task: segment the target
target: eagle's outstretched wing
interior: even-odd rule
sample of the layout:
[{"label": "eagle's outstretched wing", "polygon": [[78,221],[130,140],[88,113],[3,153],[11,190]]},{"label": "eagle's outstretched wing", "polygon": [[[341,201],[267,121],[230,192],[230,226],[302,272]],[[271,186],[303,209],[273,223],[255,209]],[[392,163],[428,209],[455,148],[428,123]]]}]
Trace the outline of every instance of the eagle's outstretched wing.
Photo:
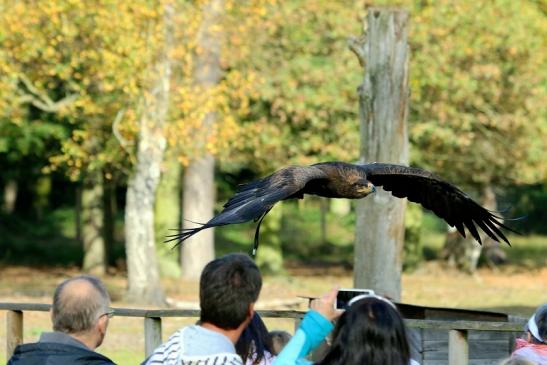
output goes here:
[{"label": "eagle's outstretched wing", "polygon": [[465,237],[464,225],[478,242],[482,244],[477,227],[484,231],[489,237],[498,242],[502,240],[511,245],[500,228],[513,231],[498,219],[502,218],[484,208],[457,187],[432,173],[421,169],[392,164],[373,163],[359,166],[366,172],[367,179],[376,186],[382,186],[384,190],[390,191],[395,196],[401,198],[407,197],[409,201],[418,203],[430,210],[443,219],[451,226],[455,227]]},{"label": "eagle's outstretched wing", "polygon": [[[178,233],[167,236],[166,242],[177,241],[177,245],[201,230],[217,226],[247,222],[253,220],[257,221],[262,219],[276,203],[282,200],[292,198],[299,197],[303,194],[301,191],[306,185],[310,181],[327,178],[326,174],[318,168],[311,166],[307,167],[295,166],[289,166],[278,171],[264,178],[242,185],[233,197],[224,205],[224,209],[221,212],[206,223],[196,228],[184,229]],[[257,244],[258,238],[259,224],[256,231],[255,238],[255,245]]]}]

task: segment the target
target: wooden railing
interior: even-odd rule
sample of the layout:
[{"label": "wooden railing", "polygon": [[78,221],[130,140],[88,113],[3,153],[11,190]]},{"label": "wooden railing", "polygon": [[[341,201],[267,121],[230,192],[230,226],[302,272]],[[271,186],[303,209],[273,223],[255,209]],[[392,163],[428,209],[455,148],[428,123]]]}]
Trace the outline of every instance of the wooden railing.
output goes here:
[{"label": "wooden railing", "polygon": [[[469,361],[469,348],[467,336],[469,330],[480,331],[521,332],[525,320],[518,320],[514,322],[461,321],[429,320],[422,320],[406,319],[405,323],[409,328],[444,330],[449,331],[449,340],[448,361],[449,365],[467,365]],[[162,341],[162,317],[199,317],[199,310],[172,309],[162,310],[156,310],[121,308],[114,308],[114,316],[127,317],[140,317],[144,319],[145,352],[147,357]],[[6,310],[6,355],[9,360],[16,346],[23,342],[23,320],[25,311],[50,311],[51,305],[47,304],[17,303],[0,303],[0,310]],[[263,318],[275,318],[294,319],[296,329],[305,313],[301,311],[285,310],[263,310],[258,312]]]}]

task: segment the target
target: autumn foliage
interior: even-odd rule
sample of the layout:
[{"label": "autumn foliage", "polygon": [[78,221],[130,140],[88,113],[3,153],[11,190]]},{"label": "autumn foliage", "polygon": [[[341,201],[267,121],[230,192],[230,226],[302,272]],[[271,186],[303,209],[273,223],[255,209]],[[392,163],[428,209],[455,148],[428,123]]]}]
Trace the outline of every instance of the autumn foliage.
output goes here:
[{"label": "autumn foliage", "polygon": [[[191,78],[195,54],[201,52],[195,38],[201,20],[199,2],[176,1],[174,65],[169,123],[166,132],[169,145],[183,164],[205,149],[223,160],[249,164],[266,171],[288,162],[307,163],[325,159],[355,160],[358,155],[356,89],[361,77],[357,61],[346,46],[347,36],[360,34],[360,19],[365,13],[365,4],[358,2],[253,0],[242,2],[226,0],[223,24],[215,30],[225,39],[221,56],[223,73],[221,83],[203,93]],[[108,176],[130,171],[134,155],[135,133],[141,98],[146,97],[149,64],[154,61],[161,43],[162,1],[60,1],[6,1],[0,16],[0,153],[13,161],[31,153],[46,157],[42,167],[44,173],[61,168],[75,181],[88,170],[108,170]],[[496,1],[433,2],[403,2],[411,11],[411,135],[413,161],[459,179],[463,170],[476,172],[469,183],[538,181],[546,175],[539,162],[545,149],[545,68],[544,40],[547,32],[544,9],[535,1]],[[203,115],[214,109],[221,116],[211,132],[202,128]]]}]

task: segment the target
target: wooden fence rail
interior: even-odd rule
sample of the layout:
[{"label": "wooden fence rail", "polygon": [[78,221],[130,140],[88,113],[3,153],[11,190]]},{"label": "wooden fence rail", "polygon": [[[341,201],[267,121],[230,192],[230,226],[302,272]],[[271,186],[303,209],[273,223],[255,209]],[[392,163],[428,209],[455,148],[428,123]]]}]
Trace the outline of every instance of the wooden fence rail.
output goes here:
[{"label": "wooden fence rail", "polygon": [[[470,321],[464,320],[454,321],[405,319],[405,323],[409,328],[444,330],[449,332],[449,342],[448,361],[449,365],[465,365],[469,364],[468,353],[468,342],[467,335],[469,330],[480,331],[521,332],[525,319],[512,322]],[[145,353],[147,357],[162,341],[162,317],[199,317],[199,310],[175,309],[157,310],[122,308],[113,308],[115,316],[126,317],[140,317],[144,319]],[[9,360],[16,346],[23,343],[23,323],[25,311],[50,311],[51,305],[47,304],[21,303],[0,303],[0,310],[6,311],[6,355]],[[275,318],[294,319],[296,329],[305,313],[301,311],[287,310],[263,310],[258,312],[263,318]]]}]

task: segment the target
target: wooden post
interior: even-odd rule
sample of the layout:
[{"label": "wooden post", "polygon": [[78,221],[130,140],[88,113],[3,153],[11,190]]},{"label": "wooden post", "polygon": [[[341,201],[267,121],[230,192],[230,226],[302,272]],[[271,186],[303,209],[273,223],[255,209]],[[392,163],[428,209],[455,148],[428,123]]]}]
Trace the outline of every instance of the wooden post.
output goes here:
[{"label": "wooden post", "polygon": [[469,360],[468,335],[467,330],[449,330],[449,338],[448,361],[449,365],[467,365]]},{"label": "wooden post", "polygon": [[145,344],[145,358],[149,357],[157,347],[161,345],[162,341],[162,322],[161,317],[145,317],[144,320]]},{"label": "wooden post", "polygon": [[19,310],[8,310],[6,314],[6,357],[8,361],[12,355],[15,349],[18,345],[23,343],[23,312]]},{"label": "wooden post", "polygon": [[[409,91],[408,84],[408,49],[407,38],[408,12],[394,9],[370,8],[367,18],[366,35],[358,39],[351,39],[349,46],[364,67],[364,82],[359,88],[361,149],[360,154],[362,162],[378,162],[408,164],[408,145],[407,120]],[[357,201],[356,239],[354,251],[354,286],[358,288],[370,288],[383,295],[388,295],[395,300],[400,300],[402,261],[401,255],[404,238],[404,214],[406,201],[393,197],[387,192],[379,189],[377,193],[364,199]]]}]

